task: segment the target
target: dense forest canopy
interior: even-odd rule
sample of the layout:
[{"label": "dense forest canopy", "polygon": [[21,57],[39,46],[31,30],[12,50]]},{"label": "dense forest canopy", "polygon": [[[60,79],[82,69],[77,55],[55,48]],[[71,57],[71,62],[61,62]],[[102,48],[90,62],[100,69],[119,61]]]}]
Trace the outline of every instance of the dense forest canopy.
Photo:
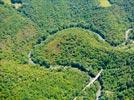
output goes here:
[{"label": "dense forest canopy", "polygon": [[12,3],[22,3],[22,0],[11,0]]},{"label": "dense forest canopy", "polygon": [[0,98],[3,100],[11,99],[24,100],[35,100],[39,99],[48,100],[120,100],[133,100],[134,96],[134,0],[38,0],[0,0]]}]

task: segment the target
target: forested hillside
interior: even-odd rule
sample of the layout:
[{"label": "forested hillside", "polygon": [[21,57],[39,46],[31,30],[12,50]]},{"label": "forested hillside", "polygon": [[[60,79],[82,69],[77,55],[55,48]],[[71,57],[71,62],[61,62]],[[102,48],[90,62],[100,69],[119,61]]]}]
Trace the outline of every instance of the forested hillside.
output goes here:
[{"label": "forested hillside", "polygon": [[[37,0],[27,1],[29,0],[24,0],[24,6],[21,10],[22,14],[23,13],[27,16],[33,21],[38,24],[39,27],[44,31],[44,30],[48,32],[55,31],[63,28],[70,24],[83,24],[91,28],[91,30],[94,30],[99,33],[106,38],[107,41],[112,45],[117,45],[123,42],[124,38],[124,34],[128,27],[131,27],[131,23],[129,23],[130,19],[130,15],[132,17],[133,8],[131,7],[129,12],[126,10],[121,10],[125,7],[119,5],[119,7],[117,4],[110,7],[101,7],[99,0],[54,0],[41,0],[39,3]],[[25,5],[29,3],[31,3],[27,6]],[[130,1],[133,3],[133,0]],[[125,2],[128,3],[128,1]],[[128,7],[130,6],[129,4]]]},{"label": "forested hillside", "polygon": [[33,39],[36,39],[39,33],[38,27],[37,29],[36,26],[32,21],[28,20],[28,18],[25,18],[15,10],[12,8],[6,5],[0,5],[0,52],[3,52],[0,54],[3,60],[3,58],[11,59],[15,59],[21,62],[26,63],[27,61],[27,53],[32,47],[32,42],[33,44],[35,40]]},{"label": "forested hillside", "polygon": [[0,0],[0,100],[70,100],[134,100],[134,0],[38,0]]}]

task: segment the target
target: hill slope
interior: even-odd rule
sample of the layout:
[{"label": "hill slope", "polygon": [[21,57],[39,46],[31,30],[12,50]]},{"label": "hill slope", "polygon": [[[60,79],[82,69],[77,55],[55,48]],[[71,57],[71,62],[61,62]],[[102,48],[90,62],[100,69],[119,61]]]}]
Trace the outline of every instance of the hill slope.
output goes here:
[{"label": "hill slope", "polygon": [[[36,0],[31,0],[33,1],[28,0],[24,0],[24,5],[22,9],[20,11],[34,22],[45,32],[50,32],[54,30],[58,30],[63,28],[63,27],[68,25],[71,24],[77,24],[82,23],[80,24],[85,24],[93,30],[95,30],[100,33],[104,35],[106,39],[110,44],[115,46],[122,43],[124,39],[124,35],[126,30],[131,26],[132,20],[130,24],[128,13],[129,14],[132,14],[130,13],[134,10],[130,9],[130,12],[126,12],[120,5],[118,6],[111,3],[112,5],[109,7],[101,7],[100,4],[101,0],[72,0],[54,0],[56,1],[50,0],[40,0],[40,2],[39,2]],[[121,1],[128,4],[128,1]],[[131,0],[130,1],[133,3],[133,1]]]},{"label": "hill slope", "polygon": [[53,65],[57,64],[62,65],[70,65],[74,66],[78,64],[78,67],[81,66],[88,69],[90,67],[88,66],[95,68],[101,68],[101,64],[102,66],[104,64],[103,59],[107,56],[109,55],[105,52],[107,52],[108,46],[110,49],[110,45],[105,42],[101,40],[97,37],[96,33],[90,32],[92,31],[85,30],[81,28],[71,28],[58,32],[53,36],[51,36],[47,39],[45,43],[38,46],[38,44],[33,51],[33,56],[32,58],[35,63],[39,63],[41,65]]},{"label": "hill slope", "polygon": [[105,100],[105,99],[109,99],[113,100],[123,98],[121,99],[126,99],[133,98],[133,83],[134,81],[133,76],[134,68],[133,70],[134,62],[133,55],[134,51],[133,47],[128,48],[120,47],[116,47],[116,48],[109,45],[106,41],[101,38],[103,37],[98,37],[96,33],[80,28],[69,28],[64,30],[63,30],[51,36],[45,41],[40,44],[39,44],[33,49],[32,56],[33,61],[37,64],[43,66],[59,65],[70,66],[86,71],[91,75],[95,75],[98,71],[100,69],[104,69],[102,76],[99,80],[100,83],[102,87],[102,93],[101,98]]},{"label": "hill slope", "polygon": [[27,61],[27,56],[26,56],[28,52],[32,47],[32,42],[33,44],[36,38],[37,38],[38,34],[40,34],[38,29],[35,24],[26,18],[24,18],[21,14],[17,13],[14,9],[8,6],[0,5],[0,49],[1,55],[0,53],[0,58],[9,59],[15,59],[19,61],[19,62],[26,63]]},{"label": "hill slope", "polygon": [[[32,100],[36,99],[55,100],[75,100],[75,98],[79,100],[93,100],[97,99],[104,100],[133,100],[134,96],[134,33],[133,35],[134,27],[134,0],[39,0],[41,1],[33,0],[12,0],[12,2],[9,0],[0,0],[0,98],[5,99],[18,99],[22,100],[25,99]],[[92,82],[101,70],[102,71],[92,85],[83,91],[82,89]],[[15,6],[19,1],[22,5],[16,9]]]},{"label": "hill slope", "polygon": [[[58,67],[58,66],[53,69],[49,69],[41,68],[38,66],[24,65],[16,63],[17,62],[9,61],[9,62],[2,60],[0,63],[0,91],[0,98],[4,100],[7,99],[14,99],[21,100],[26,99],[31,100],[36,99],[55,100],[63,100],[73,99],[79,92],[82,89],[89,79],[88,75],[76,69],[71,68],[67,67],[69,68]],[[95,98],[94,95],[91,94],[92,92],[91,90],[91,93],[89,92],[91,96],[91,97]],[[94,88],[93,90],[96,91]]]}]

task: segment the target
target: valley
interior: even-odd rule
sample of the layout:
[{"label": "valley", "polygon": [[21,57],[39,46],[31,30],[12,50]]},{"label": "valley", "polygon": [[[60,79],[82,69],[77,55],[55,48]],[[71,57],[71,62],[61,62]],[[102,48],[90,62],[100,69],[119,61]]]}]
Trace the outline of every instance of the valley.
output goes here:
[{"label": "valley", "polygon": [[39,0],[41,1],[33,0],[0,0],[0,98],[3,100],[40,100],[133,100],[134,96],[134,33],[134,18],[133,13],[134,9],[134,0],[94,0]]}]

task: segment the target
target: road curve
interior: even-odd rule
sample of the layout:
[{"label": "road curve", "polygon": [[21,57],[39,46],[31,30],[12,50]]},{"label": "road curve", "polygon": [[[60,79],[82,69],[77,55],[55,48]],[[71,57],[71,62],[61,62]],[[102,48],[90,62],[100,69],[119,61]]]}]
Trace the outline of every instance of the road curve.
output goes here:
[{"label": "road curve", "polygon": [[[87,85],[83,88],[81,92],[85,91],[87,88],[91,88],[90,87],[100,76],[103,71],[103,69],[99,70],[101,71],[96,75],[96,77],[91,79]],[[97,100],[99,100],[99,98],[101,94],[101,86],[100,86],[97,92],[96,99]],[[77,97],[76,97],[72,100],[77,100]]]},{"label": "road curve", "polygon": [[[29,60],[28,61],[29,64],[36,65],[32,60],[31,58],[31,54],[32,50],[30,52],[29,50],[28,57]],[[105,40],[101,35],[97,33],[92,31],[93,35],[94,33],[100,40],[105,41]],[[36,46],[41,45],[43,44],[45,40],[41,40],[41,42],[37,44],[34,45],[34,48],[36,48]],[[88,31],[91,31],[91,30],[80,27],[70,27],[65,29],[74,28],[80,28],[84,29]],[[57,32],[56,31],[56,33],[57,33]]]},{"label": "road curve", "polygon": [[[128,41],[130,32],[134,29],[130,28],[125,32],[125,41],[120,45],[125,45],[127,42]],[[133,40],[133,42],[134,42],[134,41]]]},{"label": "road curve", "polygon": [[127,30],[125,34],[125,40],[127,41],[129,37],[128,37],[130,32],[134,29],[131,28]]},{"label": "road curve", "polygon": [[37,65],[32,61],[31,56],[31,50],[28,55],[28,63],[32,65]]},{"label": "road curve", "polygon": [[[100,76],[103,70],[102,68],[100,71],[96,76],[96,77],[91,79],[87,85],[83,88],[81,92],[86,90],[87,88],[91,88],[90,87]],[[134,29],[130,28],[125,32],[125,42],[122,43],[122,45],[126,45],[125,44],[129,37],[129,33]],[[33,62],[31,58],[31,54],[32,50],[31,50],[28,55],[28,63],[33,65],[37,65],[37,64]],[[99,88],[96,94],[96,100],[99,100],[99,98],[101,95],[101,85],[99,85]],[[97,35],[100,40],[105,41],[105,40],[100,34],[93,32],[93,33]],[[44,44],[42,43],[46,40],[42,40],[41,43],[35,45],[34,47],[38,46],[39,45]],[[76,97],[72,100],[77,100],[77,97]],[[73,28],[78,28],[76,27],[72,27]],[[134,41],[133,42],[134,44]],[[70,28],[71,28],[71,27],[70,27]]]},{"label": "road curve", "polygon": [[82,91],[85,91],[85,89],[90,87],[99,77],[101,74],[103,70],[102,68],[98,74],[97,74],[95,78],[94,78],[84,87]]},{"label": "road curve", "polygon": [[[96,77],[90,80],[89,84],[88,84],[81,90],[84,91],[85,91],[85,89],[90,87],[99,77],[101,74],[101,72],[104,70],[100,69],[102,70],[96,75]],[[35,63],[34,63],[31,58],[32,57],[31,52],[32,54],[32,49],[30,52],[29,50],[28,57],[28,63],[32,65],[39,65]],[[96,100],[98,100],[98,99],[101,94],[101,85],[96,94]],[[105,41],[105,39],[97,33],[93,32],[93,34],[97,35],[100,40]],[[36,48],[36,46],[43,44],[43,42],[46,40],[42,40],[41,43],[34,45],[34,48]],[[78,98],[76,97],[72,100],[76,100]],[[74,28],[75,28],[75,27],[71,27]],[[90,31],[89,29],[88,31]],[[76,28],[77,28],[78,27],[76,27]]]}]

